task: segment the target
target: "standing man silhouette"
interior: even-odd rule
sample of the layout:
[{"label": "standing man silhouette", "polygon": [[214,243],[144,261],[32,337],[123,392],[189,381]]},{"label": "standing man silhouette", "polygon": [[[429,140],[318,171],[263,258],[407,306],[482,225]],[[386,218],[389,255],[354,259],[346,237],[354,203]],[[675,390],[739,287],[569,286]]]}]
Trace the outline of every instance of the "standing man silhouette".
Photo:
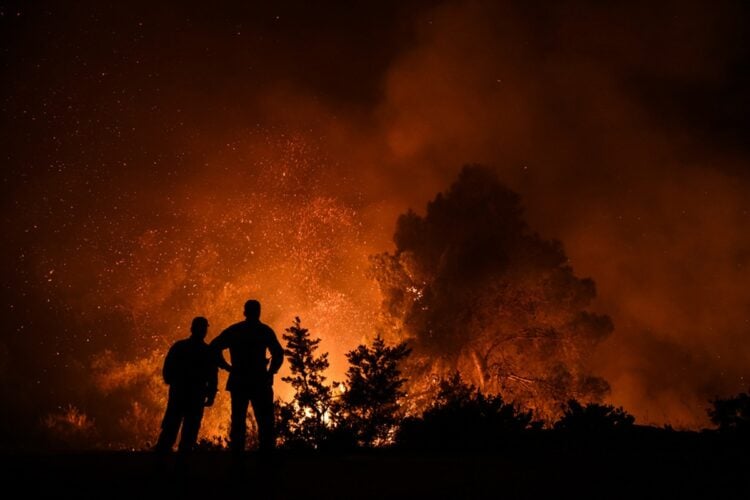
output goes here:
[{"label": "standing man silhouette", "polygon": [[[273,395],[273,379],[283,362],[283,349],[272,329],[260,321],[260,303],[256,300],[248,300],[243,308],[246,320],[228,327],[209,344],[219,353],[219,363],[230,372],[226,388],[231,394],[231,414],[230,447],[234,452],[241,452],[245,449],[246,421],[248,404],[252,404],[253,410],[258,428],[260,450],[265,453],[272,451],[275,445]],[[223,357],[224,349],[230,349],[231,366],[227,364]],[[270,365],[266,354],[267,350],[271,354]]]},{"label": "standing man silhouette", "polygon": [[169,385],[169,398],[162,424],[162,429],[156,445],[156,452],[170,452],[176,440],[181,425],[183,427],[178,448],[180,452],[189,452],[194,448],[200,428],[204,407],[212,406],[216,395],[218,368],[215,353],[204,340],[209,326],[207,319],[203,317],[196,317],[192,320],[190,337],[176,342],[169,350],[165,360],[162,373],[165,383]]}]

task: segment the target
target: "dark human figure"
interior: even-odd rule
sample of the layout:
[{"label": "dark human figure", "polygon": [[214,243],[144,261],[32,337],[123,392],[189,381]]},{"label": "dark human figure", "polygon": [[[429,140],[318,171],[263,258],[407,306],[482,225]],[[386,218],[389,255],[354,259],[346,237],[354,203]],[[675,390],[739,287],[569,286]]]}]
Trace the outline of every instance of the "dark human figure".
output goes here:
[{"label": "dark human figure", "polygon": [[194,448],[203,416],[204,408],[213,404],[217,390],[218,365],[215,352],[205,341],[209,324],[205,317],[196,317],[192,320],[190,337],[176,342],[169,350],[163,366],[163,379],[169,386],[169,398],[162,424],[162,430],[156,446],[158,452],[171,452],[181,426],[182,426],[181,437],[178,448],[179,452],[189,452]]},{"label": "dark human figure", "polygon": [[[248,300],[244,307],[245,320],[227,328],[210,343],[211,347],[218,350],[220,364],[230,371],[226,389],[231,393],[231,414],[230,447],[234,452],[242,452],[245,447],[247,407],[251,403],[258,428],[260,452],[270,452],[275,446],[273,398],[273,377],[283,363],[283,349],[272,329],[260,321],[260,303],[256,300]],[[224,349],[230,349],[231,366],[227,364],[223,357]],[[270,360],[266,357],[267,351],[271,354]]]}]

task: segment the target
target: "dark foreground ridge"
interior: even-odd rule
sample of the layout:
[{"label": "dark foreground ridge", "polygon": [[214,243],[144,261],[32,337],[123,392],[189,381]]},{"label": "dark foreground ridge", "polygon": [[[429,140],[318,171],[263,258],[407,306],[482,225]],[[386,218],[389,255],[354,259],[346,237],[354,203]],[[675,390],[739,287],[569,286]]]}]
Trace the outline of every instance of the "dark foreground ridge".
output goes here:
[{"label": "dark foreground ridge", "polygon": [[3,480],[7,492],[18,485],[26,496],[35,494],[106,498],[221,498],[223,494],[240,494],[249,498],[553,498],[675,498],[679,497],[716,498],[730,494],[746,499],[750,489],[746,476],[750,466],[749,442],[714,433],[660,432],[582,439],[545,432],[532,433],[498,451],[407,451],[394,449],[331,453],[278,451],[271,465],[263,465],[256,453],[249,453],[239,461],[228,452],[197,452],[184,459],[176,454],[161,456],[146,452],[102,452],[46,454],[5,454]]}]

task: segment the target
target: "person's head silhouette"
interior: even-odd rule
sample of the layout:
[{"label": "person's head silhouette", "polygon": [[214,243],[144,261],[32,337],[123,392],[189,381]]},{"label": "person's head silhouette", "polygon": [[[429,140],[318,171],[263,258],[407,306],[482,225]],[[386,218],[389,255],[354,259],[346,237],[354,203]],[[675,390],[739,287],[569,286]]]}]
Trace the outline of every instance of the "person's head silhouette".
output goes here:
[{"label": "person's head silhouette", "polygon": [[244,314],[247,319],[253,321],[258,321],[260,317],[260,313],[261,309],[259,301],[255,300],[249,300],[245,303],[244,310]]},{"label": "person's head silhouette", "polygon": [[191,330],[192,336],[201,340],[205,339],[209,325],[208,321],[205,317],[199,316],[192,319]]}]

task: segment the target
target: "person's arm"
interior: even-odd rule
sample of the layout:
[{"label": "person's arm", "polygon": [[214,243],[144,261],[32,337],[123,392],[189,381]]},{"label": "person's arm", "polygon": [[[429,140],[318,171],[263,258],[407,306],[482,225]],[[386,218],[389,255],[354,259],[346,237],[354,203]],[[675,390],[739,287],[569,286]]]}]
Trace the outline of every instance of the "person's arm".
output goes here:
[{"label": "person's arm", "polygon": [[272,375],[276,374],[283,363],[284,357],[284,351],[276,336],[275,332],[269,327],[268,330],[268,343],[267,347],[271,355],[271,361],[269,369],[269,373]]},{"label": "person's arm", "polygon": [[215,353],[217,366],[227,371],[231,371],[231,366],[224,357],[223,352],[225,349],[229,348],[230,331],[229,327],[211,341],[209,345]]},{"label": "person's arm", "polygon": [[175,344],[169,350],[165,359],[162,371],[163,380],[167,385],[171,385],[174,381],[175,374],[176,368],[176,361]]},{"label": "person's arm", "polygon": [[[207,368],[207,393],[205,402],[205,406],[212,406],[214,402],[218,388],[218,367],[216,363],[215,364],[215,359],[210,359]],[[220,356],[223,361],[223,356],[220,355]]]}]

